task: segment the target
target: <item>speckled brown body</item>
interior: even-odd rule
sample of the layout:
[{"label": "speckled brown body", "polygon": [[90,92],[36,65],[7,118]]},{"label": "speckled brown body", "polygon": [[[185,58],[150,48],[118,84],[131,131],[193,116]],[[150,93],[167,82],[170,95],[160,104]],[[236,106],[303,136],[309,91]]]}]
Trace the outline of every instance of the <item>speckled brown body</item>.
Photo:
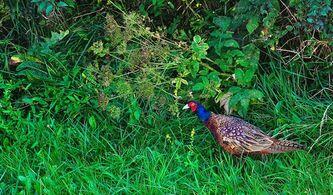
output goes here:
[{"label": "speckled brown body", "polygon": [[211,131],[215,138],[218,143],[228,152],[232,154],[238,155],[249,154],[261,154],[278,153],[301,149],[304,147],[297,143],[289,141],[278,140],[269,136],[265,134],[257,127],[241,119],[236,117],[223,115],[219,115],[212,113],[210,117],[207,122],[205,122],[206,127]]}]

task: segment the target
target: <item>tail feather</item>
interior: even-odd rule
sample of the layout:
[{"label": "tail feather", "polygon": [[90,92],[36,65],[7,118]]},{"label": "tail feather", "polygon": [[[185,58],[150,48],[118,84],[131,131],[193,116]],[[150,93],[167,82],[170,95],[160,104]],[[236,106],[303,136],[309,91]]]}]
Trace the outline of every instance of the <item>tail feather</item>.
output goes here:
[{"label": "tail feather", "polygon": [[267,153],[281,153],[290,151],[299,150],[304,150],[307,148],[303,145],[299,144],[300,143],[284,140],[276,140],[271,147],[267,149]]}]

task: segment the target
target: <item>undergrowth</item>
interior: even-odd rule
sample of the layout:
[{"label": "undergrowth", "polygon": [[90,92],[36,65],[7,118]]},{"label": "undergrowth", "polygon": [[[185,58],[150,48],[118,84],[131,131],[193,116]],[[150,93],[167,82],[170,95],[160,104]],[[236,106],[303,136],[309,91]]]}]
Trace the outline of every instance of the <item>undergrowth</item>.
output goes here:
[{"label": "undergrowth", "polygon": [[[266,1],[242,0],[233,2],[227,1],[170,1],[158,0],[126,1],[84,1],[77,3],[71,0],[25,0],[0,2],[0,193],[44,193],[48,194],[61,193],[139,193],[143,194],[186,193],[249,193],[328,194],[333,192],[332,161],[333,132],[332,65],[333,30],[331,1],[310,0],[306,5],[300,1]],[[306,151],[259,157],[235,158],[221,149],[206,128],[193,115],[182,112],[181,108],[187,101],[193,99],[199,101],[214,112],[237,115],[262,128],[264,132],[278,138],[293,140],[306,145]]]}]

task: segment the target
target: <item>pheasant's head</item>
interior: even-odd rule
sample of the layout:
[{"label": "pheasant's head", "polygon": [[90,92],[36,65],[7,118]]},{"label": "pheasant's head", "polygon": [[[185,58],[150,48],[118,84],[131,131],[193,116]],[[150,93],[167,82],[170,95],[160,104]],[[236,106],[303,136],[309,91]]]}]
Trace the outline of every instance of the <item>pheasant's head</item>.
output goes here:
[{"label": "pheasant's head", "polygon": [[187,109],[191,109],[191,111],[197,113],[198,118],[202,121],[205,122],[208,120],[211,114],[211,113],[204,108],[204,106],[199,103],[195,101],[189,101],[183,108],[183,110]]},{"label": "pheasant's head", "polygon": [[198,103],[194,101],[191,101],[187,103],[183,108],[183,110],[187,109],[191,109],[192,112],[196,112],[198,108],[199,103]]}]

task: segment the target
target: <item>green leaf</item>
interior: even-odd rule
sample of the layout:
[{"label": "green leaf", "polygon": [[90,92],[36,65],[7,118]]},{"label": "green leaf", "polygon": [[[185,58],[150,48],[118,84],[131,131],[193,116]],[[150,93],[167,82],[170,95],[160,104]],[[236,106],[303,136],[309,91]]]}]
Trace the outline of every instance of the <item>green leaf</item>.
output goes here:
[{"label": "green leaf", "polygon": [[204,85],[209,85],[209,81],[207,77],[205,76],[200,78],[202,79],[202,81]]},{"label": "green leaf", "polygon": [[232,50],[229,52],[228,53],[233,57],[237,56],[238,57],[243,57],[245,55],[241,50],[235,49],[233,50]]},{"label": "green leaf", "polygon": [[252,89],[253,90],[249,90],[249,97],[252,99],[259,99],[260,100],[264,96],[262,92],[258,90]]},{"label": "green leaf", "polygon": [[235,70],[235,74],[236,80],[239,84],[244,85],[245,81],[244,75],[244,71],[238,68],[238,69]]},{"label": "green leaf", "polygon": [[142,110],[138,109],[137,110],[136,109],[134,113],[134,117],[137,121],[138,120],[140,119],[141,111]]},{"label": "green leaf", "polygon": [[24,61],[26,62],[22,62],[16,69],[17,73],[17,75],[22,75],[26,76],[30,78],[44,80],[49,80],[47,72],[43,70],[43,66],[38,63],[29,61]]},{"label": "green leaf", "polygon": [[[270,1],[269,1],[272,6],[275,10],[280,10],[280,5],[279,0],[272,0]],[[291,2],[293,0],[289,1]]]},{"label": "green leaf", "polygon": [[258,18],[259,17],[255,16],[251,18],[248,22],[246,26],[246,28],[250,34],[254,32],[254,30],[256,30],[259,25]]},{"label": "green leaf", "polygon": [[192,58],[195,60],[200,60],[206,58],[207,52],[208,48],[209,50],[209,45],[202,40],[200,36],[196,35],[195,37],[194,35],[193,41],[190,47],[193,52]]},{"label": "green leaf", "polygon": [[248,71],[247,69],[244,75],[244,80],[246,83],[250,83],[254,75],[254,71],[255,72],[253,69],[249,69]]},{"label": "green leaf", "polygon": [[43,69],[42,65],[41,65],[38,63],[30,61],[25,61],[21,63],[16,69],[16,71],[21,71],[25,69],[30,69],[40,71],[44,71],[41,69]]},{"label": "green leaf", "polygon": [[216,61],[215,59],[215,63],[217,63],[223,72],[224,71],[229,71],[230,69],[226,62],[225,61],[221,59],[217,59]]},{"label": "green leaf", "polygon": [[232,36],[233,32],[228,32],[230,31],[225,32],[221,32],[223,31],[219,29],[220,30],[214,30],[211,34],[210,32],[210,36],[215,37],[219,39],[228,39],[232,38]]},{"label": "green leaf", "polygon": [[199,91],[203,89],[204,88],[204,84],[200,82],[201,83],[196,83],[192,88],[193,91]]},{"label": "green leaf", "polygon": [[47,105],[47,104],[42,98],[38,97],[28,98],[30,97],[24,97],[22,100],[22,102],[27,104],[31,104],[35,103],[35,102],[40,104],[43,105]]},{"label": "green leaf", "polygon": [[289,31],[293,30],[293,26],[289,25],[286,26],[287,31]]},{"label": "green leaf", "polygon": [[247,98],[243,98],[240,102],[242,107],[243,107],[247,110],[249,106],[250,100]]},{"label": "green leaf", "polygon": [[307,17],[307,21],[310,23],[314,23],[314,22],[313,18],[309,17],[308,19]]},{"label": "green leaf", "polygon": [[70,7],[74,8],[76,3],[75,0],[65,0],[66,4]]},{"label": "green leaf", "polygon": [[90,126],[94,129],[96,128],[96,121],[94,117],[95,116],[90,116],[88,120]]},{"label": "green leaf", "polygon": [[198,73],[200,64],[199,63],[198,61],[192,61],[190,62],[191,68],[190,66],[192,76],[195,78],[197,73]]},{"label": "green leaf", "polygon": [[25,182],[27,179],[27,177],[20,175],[18,176],[18,180],[19,180],[23,182]]},{"label": "green leaf", "polygon": [[220,16],[222,17],[217,17],[213,18],[213,23],[217,25],[223,32],[227,30],[230,25],[231,21],[231,19],[230,18],[225,16]]},{"label": "green leaf", "polygon": [[171,9],[175,9],[175,5],[171,2],[169,0],[167,4],[170,6]]},{"label": "green leaf", "polygon": [[182,78],[181,79],[180,81],[182,81],[180,82],[186,85],[188,85],[188,84],[187,80],[186,80]]},{"label": "green leaf", "polygon": [[46,7],[47,5],[48,4],[44,1],[42,2],[38,5],[38,12],[42,12]]},{"label": "green leaf", "polygon": [[237,58],[236,63],[244,67],[249,67],[250,63],[247,59],[241,58],[239,59],[238,60]]},{"label": "green leaf", "polygon": [[238,42],[232,39],[230,39],[225,41],[224,41],[223,45],[226,47],[230,47],[239,48],[239,46]]},{"label": "green leaf", "polygon": [[276,20],[276,19],[279,15],[279,11],[275,9],[273,9],[273,11],[272,9],[264,19],[263,17],[263,24],[266,28],[271,29],[273,26]]},{"label": "green leaf", "polygon": [[302,121],[300,117],[299,119],[299,117],[296,113],[292,112],[292,121],[297,124],[300,124]]},{"label": "green leaf", "polygon": [[63,31],[59,30],[61,31],[59,33],[55,32],[51,32],[51,37],[50,39],[46,39],[47,42],[50,42],[51,45],[50,46],[54,45],[55,44],[60,41],[69,34],[69,30]]},{"label": "green leaf", "polygon": [[196,43],[198,43],[202,40],[200,36],[198,35],[196,35],[193,37],[193,41]]},{"label": "green leaf", "polygon": [[279,101],[277,104],[276,104],[274,109],[275,113],[275,114],[279,114],[282,106],[283,106],[284,100]]},{"label": "green leaf", "polygon": [[33,104],[33,98],[24,97],[22,100],[23,103],[30,104],[30,105]]},{"label": "green leaf", "polygon": [[72,96],[67,96],[67,98],[73,102],[76,102],[75,98]]},{"label": "green leaf", "polygon": [[247,98],[244,98],[240,100],[240,104],[241,106],[239,110],[238,111],[239,114],[243,117],[245,117],[247,114],[250,102],[251,101]]},{"label": "green leaf", "polygon": [[216,71],[212,71],[214,72],[210,72],[208,75],[209,80],[214,83],[220,83],[219,73]]},{"label": "green leaf", "polygon": [[57,3],[57,6],[60,7],[67,7],[68,5],[68,4],[62,1],[61,1]]},{"label": "green leaf", "polygon": [[48,5],[45,11],[46,16],[50,16],[49,15],[53,10],[53,5],[52,4],[48,4]]},{"label": "green leaf", "polygon": [[231,108],[235,108],[236,106],[243,97],[242,93],[236,93],[235,95],[234,93],[230,99],[229,104],[230,109]]},{"label": "green leaf", "polygon": [[241,91],[242,89],[240,87],[232,86],[234,87],[230,87],[228,91],[229,92],[233,94],[235,94]]}]

